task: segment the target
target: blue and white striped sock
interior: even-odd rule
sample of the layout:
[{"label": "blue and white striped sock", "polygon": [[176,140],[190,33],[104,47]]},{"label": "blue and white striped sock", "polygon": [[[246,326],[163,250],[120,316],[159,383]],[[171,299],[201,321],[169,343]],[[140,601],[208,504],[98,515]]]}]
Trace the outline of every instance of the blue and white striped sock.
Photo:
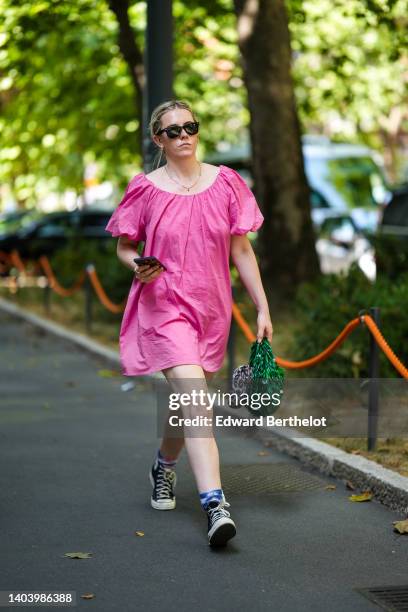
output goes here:
[{"label": "blue and white striped sock", "polygon": [[159,449],[158,449],[156,457],[157,461],[165,467],[168,468],[173,468],[173,470],[177,463],[177,459],[171,459],[164,456],[162,454]]},{"label": "blue and white striped sock", "polygon": [[222,502],[223,498],[224,498],[222,489],[215,489],[200,493],[200,502],[203,509],[203,510],[207,510],[208,504],[212,501]]}]

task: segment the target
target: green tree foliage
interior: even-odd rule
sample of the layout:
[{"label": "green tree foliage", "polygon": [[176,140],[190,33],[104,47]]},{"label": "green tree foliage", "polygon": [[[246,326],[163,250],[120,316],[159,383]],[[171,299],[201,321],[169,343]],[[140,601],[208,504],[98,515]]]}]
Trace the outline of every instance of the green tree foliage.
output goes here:
[{"label": "green tree foliage", "polygon": [[408,115],[406,109],[406,79],[407,61],[406,36],[408,0],[288,0],[292,46],[294,52],[293,73],[298,107],[301,120],[306,129],[325,133],[335,138],[362,141],[385,152],[387,165],[392,177],[396,179],[403,161],[398,155],[398,149],[402,144],[402,136],[408,125]]},{"label": "green tree foliage", "polygon": [[[1,147],[0,182],[9,184],[18,200],[28,206],[34,206],[42,194],[71,188],[82,193],[84,165],[89,161],[97,161],[100,167],[100,180],[113,180],[122,189],[128,179],[141,164],[139,143],[140,109],[135,107],[135,94],[131,76],[118,47],[118,23],[106,0],[78,0],[75,4],[54,0],[31,0],[25,3],[12,0],[0,0],[0,117]],[[335,136],[359,139],[361,134],[376,146],[386,145],[390,165],[394,164],[404,121],[403,101],[406,64],[403,42],[408,0],[334,0],[287,0],[294,55],[293,68],[298,106],[304,130],[331,131]],[[192,103],[203,125],[200,141],[201,153],[225,142],[238,142],[249,119],[237,43],[236,22],[232,0],[183,1],[174,0],[175,90],[177,97],[186,98]],[[129,18],[138,48],[144,48],[145,2],[135,2],[129,6]]]},{"label": "green tree foliage", "polygon": [[[135,108],[132,80],[117,43],[118,25],[106,2],[101,0],[80,0],[74,5],[51,0],[40,0],[17,4],[9,0],[0,0],[3,24],[0,34],[0,127],[2,138],[0,181],[10,184],[17,199],[29,206],[35,205],[41,193],[41,186],[45,181],[49,191],[61,192],[68,187],[82,193],[84,166],[87,161],[97,161],[100,166],[100,180],[113,180],[121,189],[141,162],[138,134],[140,109]],[[192,103],[202,123],[201,147],[209,149],[224,138],[234,141],[238,138],[240,128],[248,122],[244,92],[236,63],[237,53],[233,13],[220,3],[206,8],[190,6],[188,12],[183,3],[175,1],[175,88],[178,97],[185,97]],[[137,45],[144,50],[145,3],[139,2],[129,7],[129,16]]]},{"label": "green tree foliage", "polygon": [[[4,20],[1,43],[0,68],[3,75],[0,92],[2,145],[1,181],[10,181],[19,199],[35,204],[39,179],[47,180],[51,190],[60,191],[69,186],[81,194],[83,187],[83,176],[85,161],[96,160],[102,165],[102,174],[110,174],[115,167],[116,179],[123,171],[123,167],[131,161],[138,126],[132,102],[132,88],[125,64],[119,55],[115,40],[117,25],[114,17],[103,2],[83,0],[75,5],[52,1],[21,3],[2,1]],[[135,10],[136,34],[143,36],[144,23]]]}]

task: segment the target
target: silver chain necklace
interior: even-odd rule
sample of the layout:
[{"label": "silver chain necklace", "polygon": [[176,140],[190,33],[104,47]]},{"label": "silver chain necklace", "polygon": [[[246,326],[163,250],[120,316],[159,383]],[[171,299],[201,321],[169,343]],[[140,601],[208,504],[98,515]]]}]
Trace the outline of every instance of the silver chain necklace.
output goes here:
[{"label": "silver chain necklace", "polygon": [[191,185],[190,186],[186,186],[181,183],[175,179],[171,177],[169,173],[166,164],[164,167],[165,170],[170,179],[174,182],[188,191],[194,187],[198,182],[201,177],[201,162],[198,162],[199,166],[199,173],[198,177],[195,182]]}]

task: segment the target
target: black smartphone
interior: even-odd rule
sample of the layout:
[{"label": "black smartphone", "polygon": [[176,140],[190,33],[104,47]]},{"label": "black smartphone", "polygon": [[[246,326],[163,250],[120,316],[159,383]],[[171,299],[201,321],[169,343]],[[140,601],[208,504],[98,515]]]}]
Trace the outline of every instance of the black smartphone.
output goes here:
[{"label": "black smartphone", "polygon": [[159,264],[164,270],[168,270],[167,269],[155,256],[149,256],[147,257],[142,257],[134,258],[134,262],[139,266],[144,265],[155,266],[153,265]]}]

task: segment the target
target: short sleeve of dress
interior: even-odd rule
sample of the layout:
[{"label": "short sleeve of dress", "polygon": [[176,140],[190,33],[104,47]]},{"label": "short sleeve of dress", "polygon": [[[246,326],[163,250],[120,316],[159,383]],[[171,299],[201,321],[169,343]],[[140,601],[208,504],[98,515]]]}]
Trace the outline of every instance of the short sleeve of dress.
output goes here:
[{"label": "short sleeve of dress", "polygon": [[243,235],[250,231],[257,231],[264,221],[264,217],[261,212],[254,195],[244,180],[237,171],[228,167],[228,181],[230,188],[229,214],[230,218],[230,233],[234,235]]},{"label": "short sleeve of dress", "polygon": [[113,237],[124,236],[135,241],[146,241],[144,215],[144,190],[138,179],[142,175],[135,175],[128,184],[123,197],[117,206],[109,220],[108,224],[106,225],[105,230],[111,233]]}]

